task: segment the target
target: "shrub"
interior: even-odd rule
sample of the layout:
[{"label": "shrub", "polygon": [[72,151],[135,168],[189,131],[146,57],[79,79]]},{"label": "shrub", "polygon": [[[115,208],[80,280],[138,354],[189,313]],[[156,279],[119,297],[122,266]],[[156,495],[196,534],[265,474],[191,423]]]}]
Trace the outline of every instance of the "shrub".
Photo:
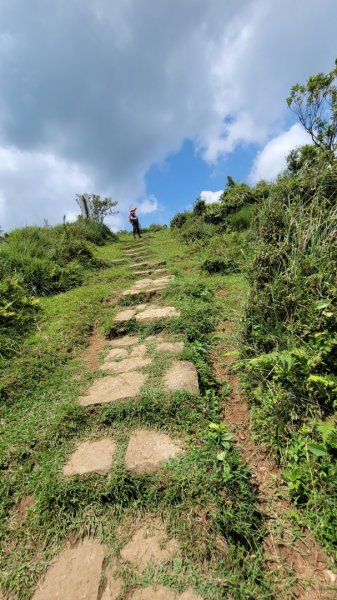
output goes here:
[{"label": "shrub", "polygon": [[186,211],[182,213],[177,213],[172,219],[170,222],[170,227],[180,229],[187,221],[191,216],[191,212]]},{"label": "shrub", "polygon": [[6,358],[10,356],[24,334],[27,333],[35,321],[36,316],[39,310],[39,304],[37,299],[32,298],[16,277],[5,277],[0,282],[0,358]]},{"label": "shrub", "polygon": [[210,273],[210,274],[215,273],[219,273],[226,274],[233,273],[241,271],[238,263],[236,263],[234,259],[230,258],[220,257],[210,257],[206,258],[202,264],[203,269]]},{"label": "shrub", "polygon": [[254,217],[256,213],[256,207],[250,205],[246,205],[236,212],[231,215],[228,220],[228,223],[231,229],[235,231],[242,231],[247,229],[251,227]]}]

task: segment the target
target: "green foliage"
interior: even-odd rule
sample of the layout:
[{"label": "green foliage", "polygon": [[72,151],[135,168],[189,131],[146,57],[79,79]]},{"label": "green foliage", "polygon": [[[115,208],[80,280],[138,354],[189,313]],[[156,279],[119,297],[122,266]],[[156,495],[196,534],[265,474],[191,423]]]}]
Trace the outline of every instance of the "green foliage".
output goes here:
[{"label": "green foliage", "polygon": [[292,87],[290,95],[287,99],[287,104],[298,117],[300,122],[311,137],[315,145],[322,149],[334,154],[337,148],[337,59],[334,68],[327,74],[320,73],[309,77],[306,85],[297,84]]},{"label": "green foliage", "polygon": [[6,277],[1,279],[0,284],[0,359],[9,357],[21,339],[31,328],[35,322],[36,316],[40,308],[38,300],[30,296],[26,289],[20,283],[17,277]]},{"label": "green foliage", "polygon": [[[270,446],[284,466],[284,475],[294,499],[300,505],[319,538],[335,553],[336,546],[334,511],[332,498],[337,495],[335,464],[335,449],[326,445],[328,437],[322,438],[318,427],[312,426],[312,422],[326,423],[337,410],[337,290],[336,279],[337,247],[336,243],[337,213],[335,202],[337,191],[337,164],[323,150],[305,148],[292,153],[288,160],[288,169],[270,188],[269,197],[263,202],[256,221],[254,252],[247,264],[246,270],[250,286],[244,329],[247,361],[245,365],[249,385],[255,424],[260,437]],[[323,516],[318,520],[316,513],[317,503]]]},{"label": "green foliage", "polygon": [[75,223],[51,228],[29,227],[12,231],[0,241],[0,336],[2,356],[10,356],[17,348],[24,334],[28,332],[35,321],[38,304],[31,296],[43,296],[66,291],[81,284],[88,270],[106,264],[96,258],[94,244],[100,245],[115,238],[108,228],[98,223],[85,219],[80,219]]},{"label": "green foliage", "polygon": [[171,228],[175,228],[180,229],[186,222],[191,214],[187,211],[186,211],[182,213],[178,213],[171,219],[170,224]]},{"label": "green foliage", "polygon": [[110,197],[101,198],[99,195],[93,194],[89,196],[89,205],[90,219],[98,223],[103,224],[105,217],[117,214],[119,212],[113,210],[116,205],[117,207],[118,201],[112,201]]},{"label": "green foliage", "polygon": [[256,208],[251,205],[245,205],[241,209],[234,213],[230,216],[228,221],[230,229],[234,231],[243,231],[249,229],[252,225],[253,220],[256,213]]}]

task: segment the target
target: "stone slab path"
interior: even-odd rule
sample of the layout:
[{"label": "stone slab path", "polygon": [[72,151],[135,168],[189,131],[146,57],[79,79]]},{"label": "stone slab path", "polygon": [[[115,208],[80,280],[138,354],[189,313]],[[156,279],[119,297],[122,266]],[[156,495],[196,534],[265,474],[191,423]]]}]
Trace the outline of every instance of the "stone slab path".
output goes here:
[{"label": "stone slab path", "polygon": [[[163,585],[139,587],[140,583],[137,579],[149,565],[159,566],[181,555],[178,540],[168,537],[165,526],[156,516],[149,517],[135,527],[119,554],[111,559],[110,565],[106,567],[105,556],[108,550],[95,538],[87,538],[73,547],[67,546],[53,559],[35,592],[32,600],[118,600],[122,597],[143,600],[202,600],[191,588],[180,594]],[[163,355],[170,366],[161,380],[167,392],[184,389],[195,393],[199,393],[197,373],[191,362],[177,360],[177,356],[184,351],[184,342],[180,339],[159,335],[152,335],[142,340],[141,334],[121,336],[107,342],[106,354],[99,367],[103,376],[95,379],[87,392],[78,399],[79,405],[85,409],[90,406],[107,404],[140,397],[149,382],[149,367]],[[153,429],[140,427],[130,431],[124,458],[125,467],[133,476],[150,475],[184,452],[183,442],[173,438],[167,433]],[[118,446],[115,440],[110,438],[80,440],[63,467],[62,477],[80,476],[89,473],[98,473],[106,477],[113,465]],[[167,268],[159,268],[165,261],[144,262],[145,246],[135,248],[131,246],[124,254],[130,260],[139,260],[129,266],[135,270],[135,275],[152,275],[134,282],[131,288],[122,292],[120,297],[161,290],[173,280]],[[116,323],[122,323],[135,319],[139,326],[159,320],[179,317],[181,312],[174,307],[140,303],[118,312],[114,319]],[[125,583],[117,565],[127,565],[133,569],[136,579],[132,590],[125,595]],[[122,263],[125,259],[117,259],[114,264]]]},{"label": "stone slab path", "polygon": [[180,317],[180,312],[175,307],[169,306],[158,306],[152,305],[150,308],[145,305],[138,305],[132,308],[125,309],[117,313],[114,320],[118,323],[121,323],[129,321],[134,318],[140,323],[144,323],[159,319],[168,318]]}]

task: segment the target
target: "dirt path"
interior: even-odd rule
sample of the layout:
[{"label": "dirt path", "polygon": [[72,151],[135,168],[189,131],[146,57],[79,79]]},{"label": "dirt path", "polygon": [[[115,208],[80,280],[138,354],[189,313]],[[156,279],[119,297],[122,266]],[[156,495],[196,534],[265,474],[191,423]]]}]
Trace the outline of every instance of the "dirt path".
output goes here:
[{"label": "dirt path", "polygon": [[[213,364],[219,384],[228,383],[230,387],[229,401],[224,405],[224,419],[233,435],[236,444],[248,465],[257,488],[261,509],[267,520],[267,534],[264,544],[267,565],[278,570],[280,591],[287,598],[295,598],[301,600],[332,600],[336,598],[337,590],[335,586],[336,577],[328,568],[329,560],[326,554],[307,529],[295,532],[287,517],[287,513],[292,507],[286,487],[282,480],[280,470],[276,464],[253,439],[247,400],[241,390],[238,378],[231,369],[236,349],[232,341],[236,326],[233,321],[227,321],[219,327],[225,335],[213,352]],[[290,589],[284,589],[284,582],[289,581],[289,569],[293,576],[293,583]]]}]

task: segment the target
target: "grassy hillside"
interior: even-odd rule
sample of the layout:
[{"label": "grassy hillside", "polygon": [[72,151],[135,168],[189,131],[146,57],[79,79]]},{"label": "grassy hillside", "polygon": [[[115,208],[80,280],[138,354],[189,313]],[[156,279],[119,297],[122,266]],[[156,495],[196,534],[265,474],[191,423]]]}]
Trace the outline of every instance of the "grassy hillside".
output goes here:
[{"label": "grassy hillside", "polygon": [[303,516],[332,553],[336,553],[337,443],[336,409],[337,405],[337,284],[336,275],[337,253],[337,162],[331,155],[312,147],[305,147],[290,154],[287,169],[274,184],[261,183],[251,189],[245,184],[235,184],[231,179],[218,204],[207,205],[198,199],[192,211],[176,215],[170,224],[181,240],[197,249],[202,257],[202,268],[209,273],[243,273],[250,289],[242,316],[241,367],[247,388],[256,434],[284,467],[283,474],[295,502],[301,509]]},{"label": "grassy hillside", "polygon": [[41,305],[36,298],[65,291],[83,283],[88,272],[103,265],[102,261],[98,258],[95,248],[113,240],[114,236],[107,227],[93,221],[80,219],[75,223],[52,227],[27,227],[15,230],[0,238],[0,360],[13,354],[24,335],[34,328]]}]

